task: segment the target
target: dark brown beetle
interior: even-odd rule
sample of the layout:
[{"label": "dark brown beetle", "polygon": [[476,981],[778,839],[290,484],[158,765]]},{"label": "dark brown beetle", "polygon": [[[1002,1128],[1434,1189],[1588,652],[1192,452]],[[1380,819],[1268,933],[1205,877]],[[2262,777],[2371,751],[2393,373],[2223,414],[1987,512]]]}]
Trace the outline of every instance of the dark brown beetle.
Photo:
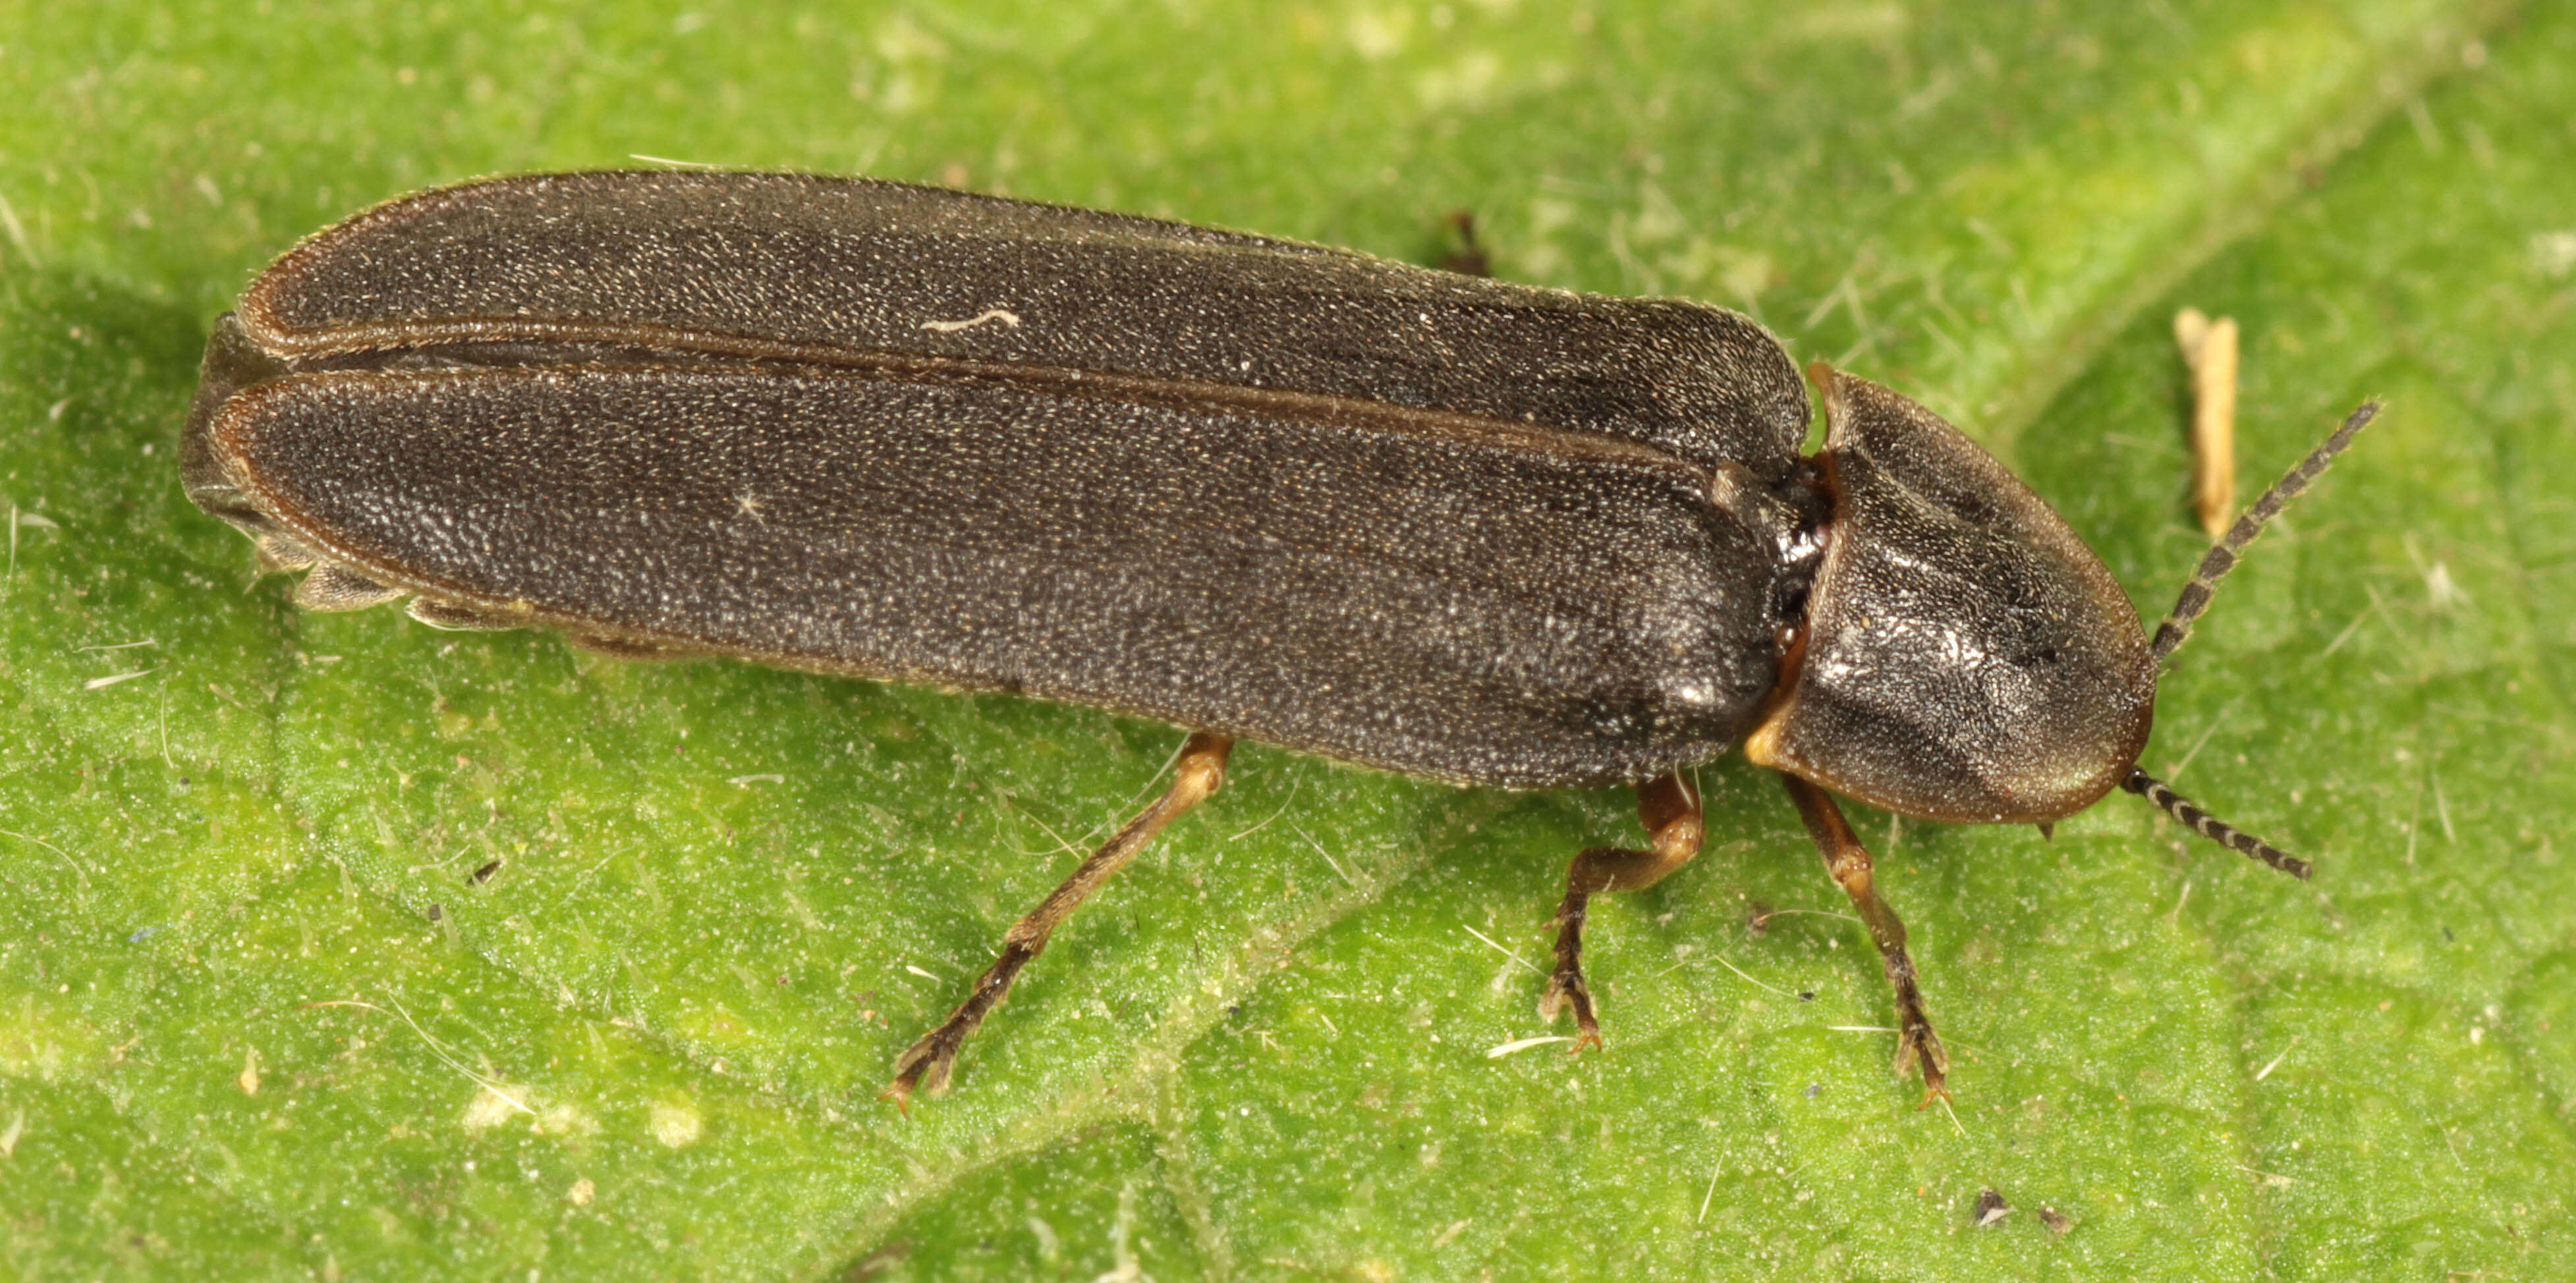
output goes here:
[{"label": "dark brown beetle", "polygon": [[1600,1040],[1579,957],[1588,897],[1652,885],[1698,853],[1703,819],[1683,772],[1737,743],[1780,777],[1880,950],[1902,1014],[1899,1059],[1941,1092],[1945,1061],[1869,859],[1825,789],[1916,819],[2049,824],[2125,785],[2212,838],[2301,876],[2305,866],[2202,815],[2140,772],[2158,669],[2242,547],[2372,416],[2366,405],[2214,548],[2152,645],[2116,581],[2048,506],[1958,430],[1887,388],[1813,365],[1830,427],[1824,451],[1801,459],[1810,403],[1779,342],[1742,315],[1693,303],[1532,289],[1233,232],[874,181],[755,173],[577,173],[472,183],[396,200],[318,234],[279,259],[216,326],[183,447],[188,496],[253,535],[268,568],[310,568],[297,601],[327,611],[410,597],[415,618],[445,628],[561,627],[580,645],[621,654],[714,654],[822,672],[1028,694],[1169,721],[1191,729],[1174,784],[1007,934],[1001,956],[948,1021],[904,1053],[891,1095],[944,1090],[957,1051],[1060,922],[1174,818],[1216,791],[1237,737],[1466,785],[1636,785],[1650,849],[1587,849],[1573,860],[1544,1010],[1573,1009],[1582,1047]]}]

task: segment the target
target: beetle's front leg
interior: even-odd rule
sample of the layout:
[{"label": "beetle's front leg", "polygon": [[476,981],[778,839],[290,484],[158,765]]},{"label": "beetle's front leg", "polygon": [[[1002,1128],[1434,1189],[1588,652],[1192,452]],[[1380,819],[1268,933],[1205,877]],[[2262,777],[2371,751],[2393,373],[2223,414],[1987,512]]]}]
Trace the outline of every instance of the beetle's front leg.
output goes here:
[{"label": "beetle's front leg", "polygon": [[1810,782],[1784,772],[1780,775],[1825,861],[1829,875],[1846,892],[1871,934],[1895,993],[1900,1025],[1900,1043],[1895,1066],[1900,1076],[1920,1066],[1927,1089],[1922,1105],[1927,1106],[1936,1098],[1946,1099],[1946,1056],[1925,1011],[1915,969],[1906,948],[1906,932],[1900,918],[1874,887],[1872,859],[1829,795]]},{"label": "beetle's front leg", "polygon": [[1539,1010],[1543,1019],[1552,1021],[1570,1004],[1579,1030],[1570,1052],[1601,1044],[1598,1022],[1580,964],[1582,930],[1590,896],[1611,891],[1636,891],[1652,885],[1694,859],[1702,846],[1703,826],[1700,799],[1676,771],[1638,786],[1639,816],[1650,835],[1650,850],[1595,848],[1582,851],[1569,867],[1567,892],[1555,921],[1559,931],[1555,949],[1557,964]]}]

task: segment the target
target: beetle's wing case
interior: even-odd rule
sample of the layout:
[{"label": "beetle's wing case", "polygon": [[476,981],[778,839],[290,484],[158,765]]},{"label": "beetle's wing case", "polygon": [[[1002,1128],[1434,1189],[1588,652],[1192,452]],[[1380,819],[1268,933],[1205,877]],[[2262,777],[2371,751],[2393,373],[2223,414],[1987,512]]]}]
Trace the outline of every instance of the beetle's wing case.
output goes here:
[{"label": "beetle's wing case", "polygon": [[1792,484],[1808,403],[1785,352],[1749,319],[1692,303],[1590,296],[1461,277],[1331,249],[1151,220],[872,181],[773,174],[652,172],[531,176],[464,185],[396,200],[307,239],[257,280],[211,342],[182,461],[190,496],[254,534],[272,566],[320,563],[314,605],[342,609],[412,590],[416,616],[448,628],[552,622],[599,647],[717,651],[770,662],[1051,695],[1453,780],[1533,786],[1635,780],[1714,755],[1741,732],[1777,673],[1771,614],[1779,508],[1763,492]]},{"label": "beetle's wing case", "polygon": [[516,619],[649,646],[676,646],[801,667],[1021,692],[1121,710],[1419,774],[1520,787],[1637,780],[1714,756],[1741,734],[1776,678],[1771,550],[1712,496],[1710,473],[1653,449],[1609,438],[1321,399],[1237,405],[1151,402],[1051,381],[739,364],[670,369],[626,365],[318,372],[265,380],[233,394],[208,419],[198,456],[269,524],[322,556],[332,572],[422,592],[463,623]]},{"label": "beetle's wing case", "polygon": [[769,173],[595,172],[503,178],[402,197],[315,235],[283,257],[246,292],[238,314],[255,347],[298,368],[387,347],[565,341],[817,361],[929,358],[1299,392],[1538,424],[1647,442],[1708,467],[1733,462],[1776,484],[1791,472],[1808,423],[1808,400],[1792,361],[1760,326],[1732,312],[1685,302],[1586,295],[1443,273],[1344,251],[1181,224],[871,180]]},{"label": "beetle's wing case", "polygon": [[1959,822],[2047,822],[2080,811],[2110,789],[2134,764],[2149,735],[2156,665],[2132,604],[2105,566],[2046,503],[1965,435],[1924,408],[1878,384],[1819,368],[1830,430],[1824,461],[1834,514],[1825,553],[1810,590],[1801,659],[1782,699],[1746,744],[1747,757],[1905,816]]}]

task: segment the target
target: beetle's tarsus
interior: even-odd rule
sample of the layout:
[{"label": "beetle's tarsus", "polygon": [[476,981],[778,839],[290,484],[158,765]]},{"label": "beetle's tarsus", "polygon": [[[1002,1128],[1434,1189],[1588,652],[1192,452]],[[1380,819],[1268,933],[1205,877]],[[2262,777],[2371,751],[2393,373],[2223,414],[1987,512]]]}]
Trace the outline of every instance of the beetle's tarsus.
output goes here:
[{"label": "beetle's tarsus", "polygon": [[879,1098],[892,1098],[907,1115],[909,1103],[916,1092],[935,1099],[949,1090],[954,1063],[963,1045],[1007,992],[1018,974],[1043,946],[1042,938],[1035,948],[1016,940],[1007,940],[1002,955],[978,980],[973,991],[945,1022],[916,1041],[896,1061],[897,1076]]},{"label": "beetle's tarsus", "polygon": [[905,1118],[910,1118],[910,1104],[916,1092],[919,1075],[917,1071],[907,1070],[898,1075],[878,1096],[878,1100],[891,1100]]},{"label": "beetle's tarsus", "polygon": [[[1881,939],[1880,944],[1884,967],[1894,989],[1899,1019],[1899,1047],[1895,1061],[1895,1073],[1901,1078],[1919,1071],[1926,1087],[1926,1106],[1935,1097],[1947,1099],[1946,1079],[1947,1057],[1925,1009],[1917,973],[1903,944],[1902,926],[1882,899],[1878,901],[1886,919],[1896,925],[1897,938],[1892,945]],[[1876,899],[1874,887],[1866,893]]]},{"label": "beetle's tarsus", "polygon": [[1538,1009],[1543,1021],[1553,1024],[1569,1007],[1572,1011],[1578,1031],[1567,1054],[1603,1045],[1593,1001],[1580,965],[1581,937],[1590,891],[1580,889],[1586,870],[1617,857],[1639,856],[1645,853],[1604,848],[1588,849],[1577,856],[1569,876],[1569,892],[1554,923],[1559,930],[1555,946],[1556,966]]},{"label": "beetle's tarsus", "polygon": [[1569,1053],[1603,1045],[1593,1003],[1580,965],[1582,930],[1591,896],[1612,891],[1635,891],[1649,886],[1691,861],[1700,851],[1703,828],[1699,797],[1676,771],[1638,786],[1639,816],[1652,838],[1651,849],[1590,848],[1581,852],[1569,866],[1567,892],[1557,915],[1556,966],[1539,1008],[1542,1018],[1551,1022],[1571,1005],[1579,1030]]},{"label": "beetle's tarsus", "polygon": [[1121,869],[1168,824],[1220,788],[1233,739],[1213,732],[1193,732],[1179,756],[1174,782],[1160,798],[1128,822],[1034,909],[1008,929],[1000,955],[945,1022],[918,1040],[896,1060],[897,1076],[879,1098],[893,1100],[905,1113],[916,1090],[934,1097],[947,1091],[954,1062],[963,1045],[1008,992],[1019,972],[1044,950],[1053,930]]},{"label": "beetle's tarsus", "polygon": [[1569,968],[1561,964],[1540,1003],[1540,1014],[1543,1021],[1552,1023],[1570,1007],[1573,1013],[1578,1031],[1568,1048],[1569,1055],[1604,1046],[1594,1007],[1585,981],[1579,968]]},{"label": "beetle's tarsus", "polygon": [[1895,1074],[1903,1078],[1919,1070],[1927,1091],[1921,1107],[1927,1107],[1935,1098],[1946,1100],[1950,1097],[1946,1087],[1946,1053],[1924,1009],[1920,987],[1909,957],[1900,944],[1890,955],[1883,951],[1887,964],[1887,970],[1896,989],[1900,1021],[1900,1042],[1895,1064]]}]

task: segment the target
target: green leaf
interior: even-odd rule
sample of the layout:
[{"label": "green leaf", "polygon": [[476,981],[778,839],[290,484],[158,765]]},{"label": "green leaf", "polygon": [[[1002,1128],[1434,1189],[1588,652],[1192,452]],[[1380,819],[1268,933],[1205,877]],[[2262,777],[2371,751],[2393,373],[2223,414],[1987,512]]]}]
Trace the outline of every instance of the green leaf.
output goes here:
[{"label": "green leaf", "polygon": [[[2545,1278],[2575,1275],[2576,909],[2570,698],[2576,651],[2576,7],[2439,0],[2105,6],[1463,4],[912,6],[100,3],[0,11],[0,507],[10,512],[0,618],[0,1254],[17,1277],[1196,1277]],[[1464,792],[1245,747],[1227,786],[1074,920],[964,1055],[957,1091],[903,1119],[874,1097],[896,1053],[955,1000],[1012,920],[1149,795],[1175,733],[1084,711],[707,664],[633,667],[579,657],[548,636],[435,634],[389,611],[309,617],[176,487],[174,448],[207,326],[256,268],[303,233],[409,188],[495,171],[631,164],[631,156],[881,174],[1228,224],[1427,261],[1442,213],[1473,209],[1504,277],[1601,291],[1682,293],[1750,310],[1793,346],[1916,394],[1998,448],[2098,549],[2153,616],[2195,560],[2171,314],[2190,304],[2244,325],[2243,482],[2251,494],[2367,395],[2389,413],[2252,554],[2166,680],[2148,768],[2319,865],[2302,886],[2185,836],[2124,796],[2040,836],[1862,818],[1954,1055],[1955,1112],[1913,1110],[1875,960],[1774,785],[1733,757],[1708,766],[1710,852],[1660,887],[1601,903],[1591,938],[1610,1046],[1570,1060],[1532,1010],[1567,857],[1636,834],[1625,795]],[[1990,1187],[2016,1210],[1978,1229],[1970,1207]]]}]

